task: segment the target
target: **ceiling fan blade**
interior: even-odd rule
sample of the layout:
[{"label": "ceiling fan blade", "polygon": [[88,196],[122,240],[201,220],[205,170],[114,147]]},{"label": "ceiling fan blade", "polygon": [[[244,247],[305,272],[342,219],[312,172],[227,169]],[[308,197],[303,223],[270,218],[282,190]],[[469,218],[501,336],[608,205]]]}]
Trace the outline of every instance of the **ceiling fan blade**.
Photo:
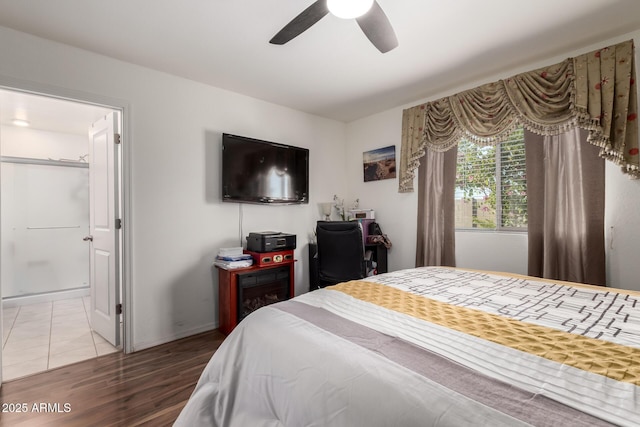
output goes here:
[{"label": "ceiling fan blade", "polygon": [[326,0],[318,0],[310,6],[292,20],[270,40],[270,43],[280,45],[284,44],[296,37],[308,29],[329,13]]},{"label": "ceiling fan blade", "polygon": [[359,26],[367,37],[380,52],[385,53],[393,49],[398,46],[398,41],[395,33],[385,13],[375,0],[370,10],[364,15],[356,19]]}]

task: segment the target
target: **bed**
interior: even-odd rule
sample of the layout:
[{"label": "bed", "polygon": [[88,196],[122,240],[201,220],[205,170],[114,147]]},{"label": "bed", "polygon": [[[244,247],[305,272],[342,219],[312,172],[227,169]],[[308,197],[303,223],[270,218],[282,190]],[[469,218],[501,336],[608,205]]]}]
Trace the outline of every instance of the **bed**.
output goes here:
[{"label": "bed", "polygon": [[321,289],[254,311],[229,335],[211,359],[175,425],[180,426],[518,426],[557,426],[640,425],[640,293],[508,274],[437,267],[426,267],[398,271]]}]

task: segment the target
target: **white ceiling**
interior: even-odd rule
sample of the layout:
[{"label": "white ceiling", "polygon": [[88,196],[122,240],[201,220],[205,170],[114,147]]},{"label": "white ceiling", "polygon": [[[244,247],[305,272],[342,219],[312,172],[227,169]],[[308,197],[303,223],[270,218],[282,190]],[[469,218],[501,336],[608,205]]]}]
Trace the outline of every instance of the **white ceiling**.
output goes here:
[{"label": "white ceiling", "polygon": [[0,89],[0,125],[7,126],[13,126],[13,119],[25,120],[29,122],[29,128],[46,131],[67,133],[88,136],[89,126],[112,110],[103,107],[20,92]]},{"label": "white ceiling", "polygon": [[498,73],[605,40],[640,28],[640,0],[378,0],[396,31],[400,46],[384,55],[373,47],[353,20],[344,20],[328,15],[300,36],[283,46],[269,45],[269,38],[315,0],[21,0],[0,0],[0,25],[43,37],[306,112],[347,122],[381,111],[429,97],[449,89],[494,76]]}]

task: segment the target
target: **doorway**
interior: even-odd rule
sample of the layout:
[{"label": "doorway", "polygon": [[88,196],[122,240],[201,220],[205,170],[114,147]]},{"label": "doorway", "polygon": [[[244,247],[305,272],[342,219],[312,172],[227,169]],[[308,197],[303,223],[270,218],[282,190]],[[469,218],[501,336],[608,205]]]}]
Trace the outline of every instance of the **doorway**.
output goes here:
[{"label": "doorway", "polygon": [[91,300],[92,290],[89,265],[90,243],[82,238],[89,235],[89,130],[94,122],[112,113],[118,115],[120,111],[109,107],[0,88],[0,136],[2,197],[0,198],[2,231],[1,263],[2,279],[0,288],[2,321],[2,381],[10,380],[120,350],[123,346],[114,347],[91,329]]}]

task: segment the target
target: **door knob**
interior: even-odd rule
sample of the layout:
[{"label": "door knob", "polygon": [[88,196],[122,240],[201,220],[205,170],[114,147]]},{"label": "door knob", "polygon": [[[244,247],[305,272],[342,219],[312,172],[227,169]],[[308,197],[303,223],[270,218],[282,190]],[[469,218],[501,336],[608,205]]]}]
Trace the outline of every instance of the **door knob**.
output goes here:
[{"label": "door knob", "polygon": [[88,235],[88,236],[83,237],[83,241],[93,241],[93,237],[92,235]]}]

